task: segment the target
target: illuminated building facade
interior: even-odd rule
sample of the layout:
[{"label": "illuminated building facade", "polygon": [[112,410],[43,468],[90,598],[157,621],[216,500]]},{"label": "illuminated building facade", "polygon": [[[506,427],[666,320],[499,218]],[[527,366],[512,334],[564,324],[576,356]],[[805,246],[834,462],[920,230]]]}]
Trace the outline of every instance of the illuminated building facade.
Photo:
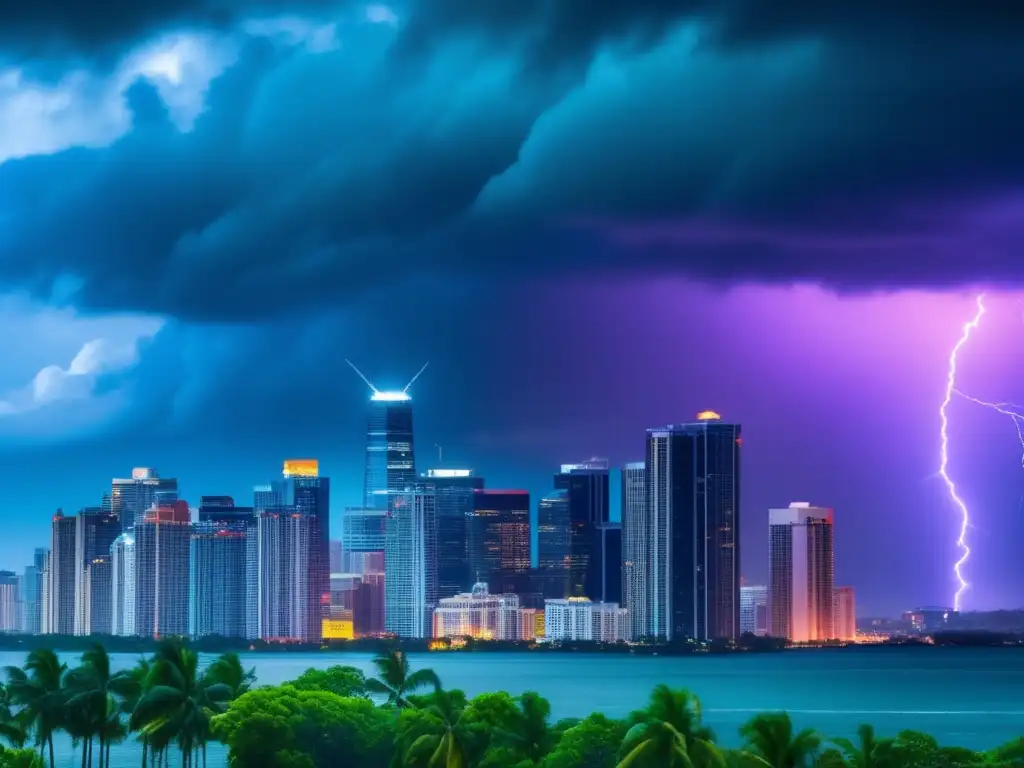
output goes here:
[{"label": "illuminated building facade", "polygon": [[475,520],[475,493],[484,488],[484,479],[474,475],[471,469],[429,469],[421,478],[421,484],[435,493],[435,502],[437,522],[437,558],[438,592],[440,597],[449,597],[470,591],[477,578],[470,556],[471,523]]},{"label": "illuminated building facade", "polygon": [[834,591],[834,619],[835,625],[834,638],[846,642],[855,642],[857,637],[855,598],[854,588],[850,586],[837,586]]},{"label": "illuminated building facade", "polygon": [[305,614],[308,623],[304,635],[309,642],[319,640],[323,618],[329,618],[330,598],[329,546],[330,536],[329,514],[330,484],[329,478],[320,476],[318,462],[313,459],[294,459],[285,461],[283,471],[289,508],[308,519],[309,535],[309,547]]},{"label": "illuminated building facade", "polygon": [[627,611],[615,603],[596,603],[584,597],[573,597],[569,598],[545,601],[544,632],[547,640],[587,641],[614,643],[630,639]]},{"label": "illuminated building facade", "polygon": [[390,494],[400,493],[413,486],[417,480],[415,465],[413,429],[413,413],[411,397],[405,392],[382,392],[374,390],[371,397],[367,434],[364,491],[364,507],[388,509]]},{"label": "illuminated building facade", "polygon": [[622,578],[622,603],[628,612],[631,634],[635,638],[640,638],[648,634],[647,617],[647,604],[648,584],[647,580],[648,546],[646,507],[645,462],[628,463],[622,468],[620,485],[623,547]]},{"label": "illuminated building facade", "polygon": [[187,502],[180,500],[150,508],[142,522],[137,521],[134,529],[135,545],[135,635],[143,637],[187,636],[189,629],[189,594],[191,517]]},{"label": "illuminated building facade", "polygon": [[212,520],[200,521],[193,526],[190,536],[190,573],[189,634],[193,637],[216,635],[227,637],[248,637],[247,620],[249,611],[248,546],[250,539],[256,536],[255,518],[250,518],[253,522],[243,521],[224,522]]},{"label": "illuminated building facade", "polygon": [[0,570],[0,633],[13,633],[21,631],[21,625],[18,608],[19,600],[18,577],[13,571]]},{"label": "illuminated building facade", "polygon": [[758,636],[766,636],[768,629],[768,611],[767,607],[768,595],[768,589],[766,585],[742,585],[740,589],[740,634],[752,634]]},{"label": "illuminated building facade", "polygon": [[76,555],[76,518],[64,516],[59,509],[52,519],[51,540],[51,551],[48,574],[48,615],[44,632],[49,634],[68,635],[74,634],[75,625],[77,568]]},{"label": "illuminated building facade", "polygon": [[74,631],[76,635],[110,634],[112,625],[112,571],[110,561],[112,544],[121,532],[120,521],[117,514],[99,507],[82,509],[78,514],[75,529],[76,568]]},{"label": "illuminated building facade", "polygon": [[473,511],[469,520],[468,541],[468,563],[476,581],[486,583],[497,592],[500,588],[499,581],[513,574],[526,574],[531,566],[530,501],[529,492],[521,490],[502,490],[476,489],[473,494]]},{"label": "illuminated building facade", "polygon": [[597,528],[610,521],[609,488],[609,465],[606,459],[594,458],[578,464],[564,464],[554,478],[555,490],[565,490],[568,502],[568,545],[567,566],[569,571],[567,596],[587,597],[593,600],[601,600],[603,576],[598,562],[600,541]]},{"label": "illuminated building facade", "polygon": [[741,426],[726,423],[714,412],[702,412],[695,422],[648,430],[645,480],[646,586],[644,635],[668,640],[690,638],[701,641],[739,638],[739,534]]},{"label": "illuminated building facade", "polygon": [[136,589],[135,566],[135,544],[134,531],[125,531],[116,539],[111,549],[112,577],[112,625],[111,634],[119,636],[135,636],[135,597]]},{"label": "illuminated building facade", "polygon": [[833,509],[814,507],[805,502],[793,502],[788,508],[769,510],[769,633],[774,637],[786,638],[793,642],[823,641],[834,638],[834,560]]},{"label": "illuminated building facade", "polygon": [[[284,642],[307,642],[318,638],[323,626],[318,604],[314,616],[310,617],[310,582],[309,576],[313,527],[312,518],[287,508],[276,510],[265,510],[258,515],[258,615],[257,634],[260,639]],[[318,624],[315,636],[310,638],[310,625],[314,619]]]},{"label": "illuminated building facade", "polygon": [[168,505],[178,500],[178,484],[175,478],[160,478],[156,470],[151,468],[133,468],[130,478],[116,478],[112,480],[111,495],[104,501],[109,507],[108,511],[118,516],[123,530],[131,529],[137,523],[144,519],[149,509],[155,505]]},{"label": "illuminated building facade", "polygon": [[511,594],[490,594],[486,583],[474,584],[471,592],[440,599],[433,613],[433,637],[468,637],[490,640],[520,640],[522,633],[522,617],[518,596]]},{"label": "illuminated building facade", "polygon": [[342,510],[341,525],[342,570],[346,572],[359,573],[370,572],[374,570],[372,562],[377,555],[382,555],[385,548],[385,535],[387,516],[387,508],[366,508],[348,507]]},{"label": "illuminated building facade", "polygon": [[411,489],[392,495],[386,532],[385,563],[385,630],[400,637],[429,638],[431,616],[438,599],[437,591],[436,526],[435,495],[431,490]]}]

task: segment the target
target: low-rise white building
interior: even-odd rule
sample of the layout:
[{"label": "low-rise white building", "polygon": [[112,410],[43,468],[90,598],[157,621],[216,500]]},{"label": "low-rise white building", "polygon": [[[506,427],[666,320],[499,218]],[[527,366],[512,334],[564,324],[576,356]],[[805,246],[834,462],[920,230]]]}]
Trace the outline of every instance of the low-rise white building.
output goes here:
[{"label": "low-rise white building", "polygon": [[490,594],[485,583],[474,584],[472,592],[441,599],[433,612],[433,634],[434,638],[451,637],[468,637],[491,640],[520,640],[522,632],[522,620],[518,596],[514,594]]},{"label": "low-rise white building", "polygon": [[629,640],[628,612],[617,603],[595,603],[586,598],[573,598],[545,600],[545,637],[549,640],[567,640],[605,642],[609,643]]}]

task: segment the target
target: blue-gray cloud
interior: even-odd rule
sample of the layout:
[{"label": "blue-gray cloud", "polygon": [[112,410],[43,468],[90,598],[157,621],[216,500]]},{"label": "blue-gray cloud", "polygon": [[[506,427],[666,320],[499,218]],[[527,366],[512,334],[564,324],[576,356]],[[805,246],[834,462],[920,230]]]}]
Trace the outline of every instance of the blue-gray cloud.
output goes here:
[{"label": "blue-gray cloud", "polygon": [[[1004,207],[1024,161],[1024,112],[1012,97],[1024,87],[1024,51],[996,31],[1019,22],[993,7],[973,14],[945,2],[923,19],[899,2],[877,20],[887,46],[866,47],[867,16],[843,2],[827,17],[794,0],[769,19],[744,2],[728,13],[710,4],[657,2],[580,4],[516,3],[474,4],[447,0],[399,9],[397,24],[342,23],[337,48],[313,50],[251,40],[206,95],[207,109],[183,132],[152,85],[141,82],[126,92],[134,127],[111,145],[7,162],[0,167],[0,279],[45,295],[70,274],[82,286],[73,300],[96,309],[140,309],[193,319],[254,319],[296,308],[349,302],[369,291],[432,276],[469,275],[485,282],[505,273],[579,268],[664,270],[720,279],[803,280],[865,286],[1020,280],[1024,264],[1007,244],[1014,232],[977,223],[994,200]],[[875,252],[880,235],[929,243],[928,249]],[[950,54],[938,58],[914,43],[928,39],[948,41]],[[708,237],[714,227],[740,233],[770,229],[773,237]],[[671,235],[632,237],[633,228],[656,224]],[[965,261],[955,250],[973,241],[985,252]],[[807,246],[827,235],[842,241],[840,249]]]}]

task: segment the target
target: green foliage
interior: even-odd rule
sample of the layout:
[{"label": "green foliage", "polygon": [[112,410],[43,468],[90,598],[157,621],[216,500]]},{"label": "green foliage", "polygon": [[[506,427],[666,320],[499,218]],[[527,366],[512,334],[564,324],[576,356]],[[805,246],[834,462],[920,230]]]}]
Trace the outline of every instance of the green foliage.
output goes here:
[{"label": "green foliage", "polygon": [[758,714],[740,728],[740,734],[745,742],[745,751],[755,759],[763,768],[809,768],[815,765],[821,743],[821,737],[809,728],[796,733],[788,712]]},{"label": "green foliage", "polygon": [[366,680],[365,686],[368,693],[385,696],[389,706],[404,707],[410,706],[407,696],[424,688],[440,689],[440,681],[435,673],[428,669],[411,672],[406,653],[398,647],[380,654],[372,660],[378,673],[377,677]]},{"label": "green foliage", "polygon": [[316,690],[327,691],[343,697],[363,697],[367,696],[365,675],[359,670],[348,666],[334,666],[324,669],[309,668],[289,684],[300,690]]},{"label": "green foliage", "polygon": [[0,768],[44,768],[44,762],[35,751],[30,749],[22,749],[4,749],[0,750]]},{"label": "green foliage", "polygon": [[610,719],[600,714],[592,714],[564,731],[553,751],[547,755],[541,763],[541,768],[614,768],[617,762],[617,753],[626,733],[625,724],[617,720]]},{"label": "green foliage", "polygon": [[366,699],[342,697],[327,691],[298,689],[290,685],[255,689],[231,702],[226,712],[213,719],[213,734],[228,746],[231,765],[236,768],[291,768],[298,766],[336,766],[339,755],[344,755],[346,768],[376,768],[387,764],[393,747],[393,716]]}]

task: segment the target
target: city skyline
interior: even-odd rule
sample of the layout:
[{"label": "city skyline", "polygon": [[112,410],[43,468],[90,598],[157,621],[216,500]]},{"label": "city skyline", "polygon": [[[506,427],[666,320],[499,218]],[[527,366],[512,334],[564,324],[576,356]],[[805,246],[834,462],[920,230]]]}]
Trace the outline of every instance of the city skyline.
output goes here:
[{"label": "city skyline", "polygon": [[[1013,96],[1024,88],[1023,18],[1003,3],[944,3],[926,13],[892,2],[868,12],[851,4],[789,3],[775,14],[754,3],[602,2],[581,26],[565,4],[436,2],[237,2],[190,1],[83,10],[72,2],[56,23],[35,4],[21,5],[0,34],[0,108],[11,120],[0,136],[0,323],[13,330],[0,339],[0,470],[10,489],[0,564],[19,569],[46,538],[53,510],[99,505],[109,478],[146,466],[181,480],[181,499],[224,493],[242,500],[288,456],[316,456],[333,482],[333,511],[365,504],[364,386],[345,361],[352,360],[380,392],[400,392],[427,359],[431,365],[416,382],[418,464],[433,456],[476,470],[492,488],[523,488],[537,501],[560,465],[605,455],[615,468],[644,457],[642,431],[712,409],[745,427],[742,527],[739,543],[748,579],[767,578],[762,511],[802,498],[837,510],[837,579],[856,585],[862,611],[891,615],[913,604],[949,604],[961,586],[952,566],[965,555],[963,608],[1018,607],[1024,576],[1011,543],[1024,538],[1022,450],[1011,418],[982,403],[1024,402],[1020,175],[1024,111]],[[950,356],[983,291],[988,312],[958,356],[957,391],[943,409]],[[948,418],[948,473],[970,514],[970,527],[940,475],[940,408]]]}]

